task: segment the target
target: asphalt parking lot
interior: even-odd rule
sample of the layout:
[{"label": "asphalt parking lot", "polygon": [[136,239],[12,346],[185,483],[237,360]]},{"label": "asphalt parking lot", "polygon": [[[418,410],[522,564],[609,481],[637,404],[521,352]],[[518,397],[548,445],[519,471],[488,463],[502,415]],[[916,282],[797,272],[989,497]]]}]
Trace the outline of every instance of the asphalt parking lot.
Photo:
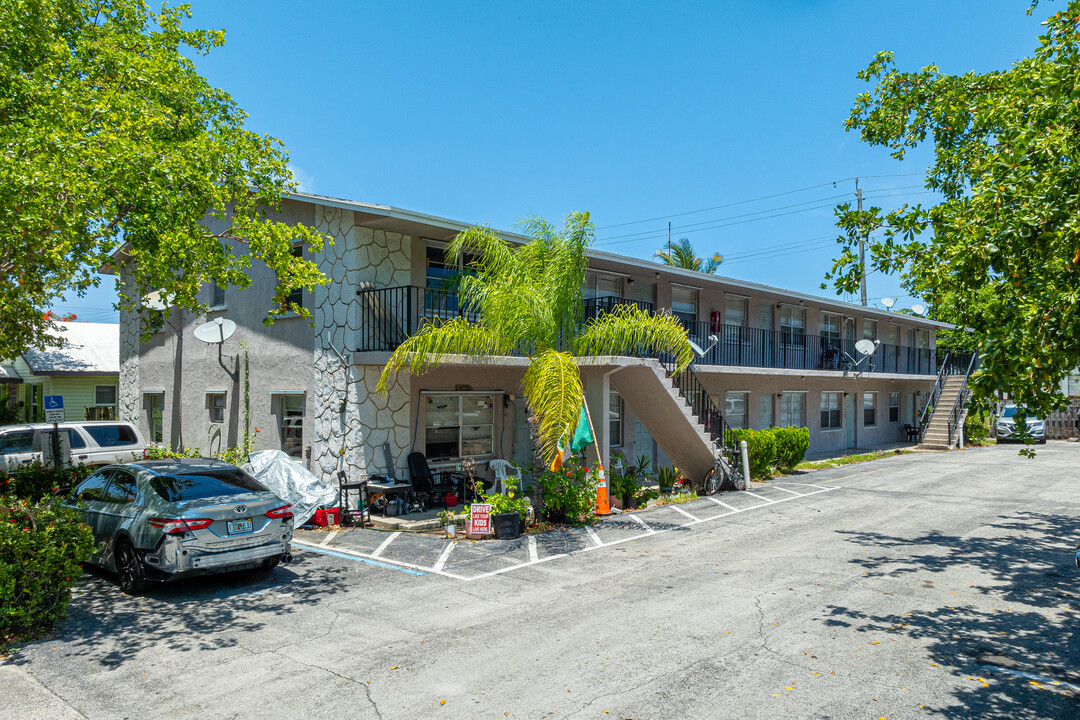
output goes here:
[{"label": "asphalt parking lot", "polygon": [[446,540],[368,533],[344,533],[268,574],[209,578],[163,586],[137,598],[122,596],[106,575],[88,571],[56,636],[23,647],[0,667],[0,689],[11,717],[198,718],[329,716],[356,718],[709,718],[738,717],[883,718],[1079,718],[1080,574],[1072,564],[1080,532],[1080,445],[1051,442],[1032,460],[1016,456],[1016,445],[944,454],[914,454],[804,475],[750,495],[728,494],[717,497],[739,513],[703,499],[674,510],[594,528],[599,544],[584,530],[503,543],[457,543],[446,556]]}]

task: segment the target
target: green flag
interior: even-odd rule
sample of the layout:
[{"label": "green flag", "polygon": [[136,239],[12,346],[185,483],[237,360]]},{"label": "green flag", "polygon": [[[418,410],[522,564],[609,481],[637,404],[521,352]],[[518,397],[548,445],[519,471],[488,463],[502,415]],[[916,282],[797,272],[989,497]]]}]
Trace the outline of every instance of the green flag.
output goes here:
[{"label": "green flag", "polygon": [[570,447],[572,453],[577,453],[582,451],[594,442],[594,438],[590,429],[584,403],[580,412],[578,423],[573,435]]}]

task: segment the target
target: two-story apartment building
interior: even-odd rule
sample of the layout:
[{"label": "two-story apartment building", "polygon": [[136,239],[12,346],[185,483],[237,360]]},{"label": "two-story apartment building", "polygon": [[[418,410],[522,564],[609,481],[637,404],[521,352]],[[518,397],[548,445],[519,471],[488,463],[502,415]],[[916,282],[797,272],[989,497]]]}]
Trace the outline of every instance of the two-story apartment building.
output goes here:
[{"label": "two-story apartment building", "polygon": [[[145,343],[139,340],[137,317],[121,314],[120,413],[166,444],[200,447],[206,454],[237,443],[242,433],[240,341],[249,349],[251,427],[259,429],[256,448],[282,448],[318,472],[329,474],[344,466],[352,473],[387,472],[381,447],[388,444],[396,476],[405,477],[407,453],[423,451],[433,465],[506,458],[527,464],[531,455],[527,409],[519,394],[526,358],[453,359],[423,377],[400,374],[386,394],[375,388],[388,354],[426,319],[460,314],[456,295],[445,289],[445,277],[462,269],[446,266],[443,248],[467,224],[384,206],[297,193],[285,201],[279,219],[313,226],[335,241],[308,257],[319,264],[330,284],[300,294],[313,319],[285,318],[266,328],[261,323],[271,299],[274,277],[265,267],[254,267],[249,289],[206,287],[209,313],[198,318],[174,310],[162,330]],[[631,301],[651,311],[670,311],[683,320],[702,353],[693,367],[697,379],[731,426],[754,428],[793,424],[810,428],[811,452],[902,441],[937,376],[936,322],[593,250],[585,290],[586,318]],[[601,454],[617,448],[629,456],[647,455],[699,470],[706,464],[701,449],[686,444],[703,429],[686,423],[667,406],[680,400],[666,389],[661,364],[650,358],[614,357],[583,360],[582,371]],[[224,316],[237,323],[237,333],[220,346],[200,342],[192,333],[199,324]],[[855,343],[862,338],[880,341],[873,355],[859,364]],[[526,240],[504,232],[510,242]]]}]

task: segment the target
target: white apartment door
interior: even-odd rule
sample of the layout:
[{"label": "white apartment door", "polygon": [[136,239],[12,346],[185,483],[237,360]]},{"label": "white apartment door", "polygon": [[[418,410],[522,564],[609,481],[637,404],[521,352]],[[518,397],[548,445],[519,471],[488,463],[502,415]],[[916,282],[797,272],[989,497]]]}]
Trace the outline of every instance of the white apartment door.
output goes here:
[{"label": "white apartment door", "polygon": [[846,448],[850,449],[856,447],[857,436],[856,431],[856,399],[857,393],[850,392],[846,394],[845,400],[844,423],[846,439]]},{"label": "white apartment door", "polygon": [[655,465],[656,456],[655,447],[655,443],[652,437],[645,428],[635,413],[634,420],[633,458],[628,458],[628,461],[636,462],[637,458],[644,455]]}]

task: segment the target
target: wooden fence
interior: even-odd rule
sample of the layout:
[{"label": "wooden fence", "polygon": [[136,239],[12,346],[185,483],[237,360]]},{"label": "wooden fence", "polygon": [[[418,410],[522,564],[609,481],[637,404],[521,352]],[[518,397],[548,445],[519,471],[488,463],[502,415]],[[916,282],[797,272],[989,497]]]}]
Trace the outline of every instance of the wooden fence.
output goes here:
[{"label": "wooden fence", "polygon": [[1080,430],[1078,430],[1078,414],[1080,414],[1080,398],[1074,397],[1070,399],[1070,406],[1065,410],[1052,412],[1047,420],[1046,431],[1048,439],[1068,439],[1080,436]]}]

